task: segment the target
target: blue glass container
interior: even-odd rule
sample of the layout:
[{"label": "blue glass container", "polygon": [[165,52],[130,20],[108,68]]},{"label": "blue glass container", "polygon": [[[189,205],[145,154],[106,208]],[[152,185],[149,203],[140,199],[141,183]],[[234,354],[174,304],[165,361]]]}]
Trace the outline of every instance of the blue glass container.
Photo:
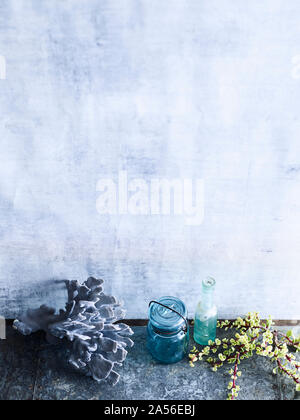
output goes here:
[{"label": "blue glass container", "polygon": [[198,344],[203,345],[208,345],[209,340],[215,341],[216,337],[217,317],[217,307],[215,304],[215,298],[214,300],[216,282],[212,277],[208,277],[202,281],[202,294],[201,299],[196,308],[194,330],[194,339]]},{"label": "blue glass container", "polygon": [[181,360],[187,355],[189,343],[189,328],[187,318],[187,310],[185,304],[178,298],[169,296],[165,296],[156,301],[150,302],[149,311],[149,320],[147,328],[147,345],[148,349],[154,358],[159,361],[166,364],[175,363]]}]

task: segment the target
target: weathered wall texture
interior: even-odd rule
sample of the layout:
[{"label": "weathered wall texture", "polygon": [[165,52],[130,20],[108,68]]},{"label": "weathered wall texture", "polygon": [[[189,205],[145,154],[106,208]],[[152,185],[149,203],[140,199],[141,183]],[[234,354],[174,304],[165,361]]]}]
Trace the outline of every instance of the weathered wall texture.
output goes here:
[{"label": "weathered wall texture", "polygon": [[[300,2],[295,0],[71,0],[0,0],[0,55],[6,59],[6,79],[2,68],[0,84],[0,314],[10,317],[44,301],[61,305],[64,300],[61,283],[55,284],[54,279],[75,278],[84,280],[89,274],[106,278],[107,290],[123,298],[128,308],[128,317],[146,318],[148,300],[165,294],[177,295],[187,302],[191,313],[197,301],[203,276],[211,274],[218,280],[218,291],[221,317],[230,317],[253,309],[287,319],[300,318],[299,300],[300,290],[299,256],[300,252],[300,78],[298,65],[300,50]],[[105,216],[96,212],[97,181],[105,176],[116,179],[120,170],[127,170],[129,178],[140,178],[148,182],[152,177],[205,179],[205,216],[201,226],[187,226],[182,216],[138,215]]]}]

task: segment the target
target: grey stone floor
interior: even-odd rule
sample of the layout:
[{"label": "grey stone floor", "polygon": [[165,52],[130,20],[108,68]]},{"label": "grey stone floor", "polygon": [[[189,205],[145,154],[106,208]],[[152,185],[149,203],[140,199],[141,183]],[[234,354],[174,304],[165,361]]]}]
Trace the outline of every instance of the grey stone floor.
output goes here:
[{"label": "grey stone floor", "polygon": [[[97,384],[90,378],[83,377],[66,367],[64,363],[64,348],[46,345],[43,335],[39,333],[29,337],[23,337],[9,327],[7,340],[0,340],[0,400],[113,400],[140,399],[149,400],[156,399],[181,400],[185,399],[206,400],[219,400],[226,399],[227,393],[226,389],[229,379],[225,369],[214,374],[203,362],[190,369],[187,359],[175,365],[163,365],[154,361],[145,348],[146,327],[134,327],[135,333],[134,339],[135,345],[129,354],[124,366],[120,369],[121,377],[119,384],[112,388],[104,384]],[[240,393],[240,399],[261,400],[290,400],[298,398],[295,388],[290,382],[272,374],[272,365],[261,357],[244,363],[243,369],[244,373],[239,382],[242,389]]]}]

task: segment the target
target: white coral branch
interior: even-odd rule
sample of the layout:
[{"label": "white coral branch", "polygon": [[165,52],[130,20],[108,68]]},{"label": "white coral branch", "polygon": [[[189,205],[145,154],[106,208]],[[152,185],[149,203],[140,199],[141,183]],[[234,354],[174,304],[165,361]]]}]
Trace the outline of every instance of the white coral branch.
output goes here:
[{"label": "white coral branch", "polygon": [[125,316],[125,312],[114,296],[105,295],[102,288],[103,280],[90,277],[82,285],[77,281],[66,281],[68,293],[68,299],[65,310],[55,315],[55,310],[44,305],[35,310],[29,310],[21,321],[15,319],[14,328],[24,335],[28,335],[39,330],[44,330],[51,342],[53,337],[70,340],[72,346],[69,359],[69,363],[78,370],[100,382],[107,380],[110,384],[114,385],[119,381],[120,375],[114,371],[114,367],[121,366],[127,355],[126,347],[132,347],[134,343],[129,337],[134,333],[129,326],[123,323],[114,324]]}]

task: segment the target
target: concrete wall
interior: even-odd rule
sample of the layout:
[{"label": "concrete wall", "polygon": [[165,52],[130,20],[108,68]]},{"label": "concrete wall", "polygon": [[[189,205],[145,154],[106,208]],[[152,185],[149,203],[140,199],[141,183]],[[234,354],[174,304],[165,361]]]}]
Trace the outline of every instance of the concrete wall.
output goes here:
[{"label": "concrete wall", "polygon": [[[192,313],[200,292],[200,280],[208,274],[217,278],[220,316],[231,317],[254,309],[284,319],[299,319],[300,188],[300,57],[300,4],[297,0],[45,0],[0,0],[0,112],[0,315],[12,317],[45,301],[60,307],[65,299],[62,284],[54,280],[68,278],[84,280],[90,274],[106,279],[106,288],[123,299],[128,309],[128,317],[146,318],[148,300],[166,294],[178,295],[187,302]],[[129,179],[138,178],[148,183],[153,178],[204,179],[204,218],[201,224],[190,227],[182,215],[102,215],[96,209],[98,179],[106,177],[116,181],[121,170],[127,171]]]}]

